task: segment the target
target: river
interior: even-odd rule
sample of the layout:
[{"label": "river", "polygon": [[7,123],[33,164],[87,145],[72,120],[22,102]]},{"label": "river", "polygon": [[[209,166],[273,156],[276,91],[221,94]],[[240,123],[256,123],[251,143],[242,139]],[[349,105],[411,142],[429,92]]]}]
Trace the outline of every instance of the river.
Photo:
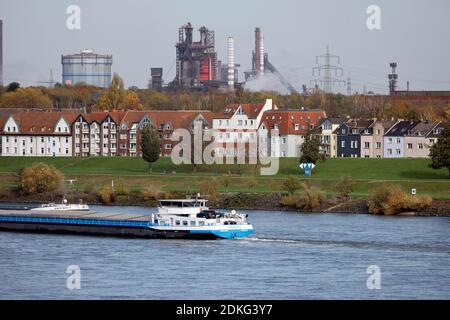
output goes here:
[{"label": "river", "polygon": [[[0,232],[0,299],[450,299],[450,217],[387,217],[351,214],[304,214],[256,211],[247,211],[256,233],[248,239],[203,241],[131,239],[62,235],[29,234]],[[69,266],[79,266],[81,283],[80,289],[69,290],[66,283],[70,274],[65,272]],[[136,207],[111,207],[91,206],[95,211],[149,213],[152,209]]]}]

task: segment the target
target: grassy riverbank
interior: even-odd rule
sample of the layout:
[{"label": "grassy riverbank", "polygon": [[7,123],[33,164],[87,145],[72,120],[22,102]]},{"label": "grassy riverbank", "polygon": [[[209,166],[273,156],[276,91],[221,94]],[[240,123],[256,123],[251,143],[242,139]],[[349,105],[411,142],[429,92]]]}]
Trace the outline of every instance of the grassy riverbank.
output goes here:
[{"label": "grassy riverbank", "polygon": [[[14,178],[16,171],[35,162],[42,162],[53,165],[64,173],[67,178],[77,178],[76,190],[94,192],[105,185],[110,185],[112,180],[118,185],[124,186],[131,191],[137,191],[150,187],[165,191],[192,193],[198,191],[198,182],[203,179],[216,178],[219,193],[261,193],[266,194],[282,192],[282,185],[286,178],[293,175],[317,185],[329,196],[336,193],[336,180],[344,176],[352,177],[355,181],[355,188],[351,195],[353,197],[369,197],[377,186],[384,183],[397,184],[408,191],[412,188],[416,188],[419,194],[429,195],[436,199],[450,199],[450,181],[446,170],[434,170],[428,167],[429,159],[351,159],[334,158],[318,164],[311,178],[303,178],[298,167],[298,159],[280,159],[280,169],[277,175],[271,176],[259,176],[259,167],[252,165],[200,165],[195,168],[190,165],[183,165],[177,166],[172,163],[170,158],[162,158],[153,165],[153,172],[149,173],[147,163],[139,158],[30,158],[21,157],[13,158],[1,157],[0,162],[0,190],[12,189],[17,185]],[[228,183],[223,183],[224,176],[228,177]]]}]

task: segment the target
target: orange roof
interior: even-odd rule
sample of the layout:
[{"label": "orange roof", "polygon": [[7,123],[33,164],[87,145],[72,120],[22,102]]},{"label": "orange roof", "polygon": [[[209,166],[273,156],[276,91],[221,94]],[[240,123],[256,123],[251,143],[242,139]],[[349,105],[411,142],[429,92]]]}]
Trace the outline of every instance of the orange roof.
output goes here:
[{"label": "orange roof", "polygon": [[280,110],[272,110],[264,113],[261,122],[260,126],[264,124],[269,130],[274,129],[276,124],[278,126],[279,134],[284,135],[289,134],[304,135],[308,134],[310,129],[310,125],[317,126],[321,119],[326,117],[325,111],[319,110],[308,111],[304,110],[290,110],[286,111]]},{"label": "orange roof", "polygon": [[264,106],[264,104],[230,104],[225,107],[220,111],[216,113],[215,114],[215,118],[224,119],[229,119],[235,114],[239,107],[242,107],[242,109],[245,115],[250,119],[256,119],[259,114]]},{"label": "orange roof", "polygon": [[79,114],[72,112],[46,111],[23,111],[9,114],[11,115],[18,125],[20,134],[32,134],[41,135],[56,134],[67,135],[71,133],[67,132],[55,132],[56,126],[60,119],[63,118],[70,127],[73,122]]},{"label": "orange roof", "polygon": [[164,125],[170,125],[171,128],[188,128],[189,125],[200,113],[210,124],[213,117],[213,114],[209,111],[202,111],[192,110],[178,111],[172,110],[174,111],[128,111],[123,118],[122,122],[126,124],[130,128],[134,124],[138,123],[147,115],[151,120],[158,128]]}]

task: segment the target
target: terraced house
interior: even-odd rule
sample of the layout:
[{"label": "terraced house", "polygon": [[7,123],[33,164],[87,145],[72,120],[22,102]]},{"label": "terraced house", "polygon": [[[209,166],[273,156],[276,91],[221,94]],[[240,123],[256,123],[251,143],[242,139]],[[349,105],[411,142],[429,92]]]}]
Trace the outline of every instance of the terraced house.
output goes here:
[{"label": "terraced house", "polygon": [[326,156],[331,157],[337,157],[337,135],[334,131],[342,124],[348,120],[344,118],[325,118],[320,121],[318,125],[315,129],[311,130],[311,135],[319,141],[321,145],[321,150]]},{"label": "terraced house", "polygon": [[28,111],[24,112],[12,112],[8,114],[3,113],[0,117],[1,153],[2,156],[40,156],[67,157],[73,155],[73,146],[71,125],[75,119],[75,114],[68,112],[41,112]]},{"label": "terraced house", "polygon": [[264,113],[261,123],[260,128],[269,132],[274,129],[278,130],[278,141],[274,141],[275,137],[271,137],[270,145],[265,146],[270,150],[270,155],[273,157],[301,157],[301,147],[304,142],[307,135],[318,126],[322,119],[326,117],[325,111],[319,110],[272,110]]},{"label": "terraced house", "polygon": [[368,135],[372,130],[370,127],[374,122],[376,120],[368,120],[350,119],[344,123],[339,126],[334,132],[337,136],[337,157],[348,157],[357,158],[361,157],[361,134],[364,133]]},{"label": "terraced house", "polygon": [[441,122],[424,121],[419,123],[409,130],[405,136],[405,157],[419,158],[428,157],[432,145],[437,142],[437,138],[444,128]]},{"label": "terraced house", "polygon": [[370,126],[361,131],[361,157],[368,158],[384,158],[384,133],[392,127],[397,122],[393,120],[391,121],[381,121],[375,120]]},{"label": "terraced house", "polygon": [[384,138],[384,158],[401,158],[405,157],[405,138],[407,134],[411,132],[410,130],[416,126],[420,122],[416,121],[403,120],[398,122],[388,130],[386,132]]}]

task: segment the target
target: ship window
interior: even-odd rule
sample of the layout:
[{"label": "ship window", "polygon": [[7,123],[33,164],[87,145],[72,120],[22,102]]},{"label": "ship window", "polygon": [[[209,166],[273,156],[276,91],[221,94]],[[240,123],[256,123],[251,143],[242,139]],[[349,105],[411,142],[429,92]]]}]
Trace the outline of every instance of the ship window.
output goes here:
[{"label": "ship window", "polygon": [[199,226],[204,226],[205,224],[205,222],[203,221],[199,221]]},{"label": "ship window", "polygon": [[176,220],[176,224],[175,222],[176,226],[180,226],[180,221],[178,220]]},{"label": "ship window", "polygon": [[188,221],[183,221],[183,226],[188,226]]},{"label": "ship window", "polygon": [[190,224],[191,226],[195,226],[196,225],[195,221],[191,221]]}]

